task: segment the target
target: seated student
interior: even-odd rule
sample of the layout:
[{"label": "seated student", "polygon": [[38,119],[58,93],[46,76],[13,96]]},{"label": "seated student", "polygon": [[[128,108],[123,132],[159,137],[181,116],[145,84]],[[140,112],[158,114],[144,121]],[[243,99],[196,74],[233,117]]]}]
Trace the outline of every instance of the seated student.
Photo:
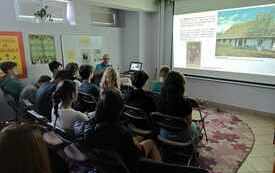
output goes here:
[{"label": "seated student", "polygon": [[143,89],[143,88],[149,77],[144,71],[138,71],[134,73],[131,79],[132,81],[132,85],[134,86],[134,90],[131,92],[126,100],[126,104],[132,106],[139,108],[143,110],[148,113],[150,113],[156,111],[156,106],[152,97],[149,96]]},{"label": "seated student", "polygon": [[158,93],[160,93],[161,89],[163,83],[167,77],[168,74],[170,70],[168,66],[164,66],[162,67],[161,68],[159,74],[159,81],[154,81],[151,85],[151,91]]},{"label": "seated student", "polygon": [[60,82],[57,86],[55,91],[53,94],[53,100],[54,104],[52,112],[52,122],[57,125],[57,127],[61,128],[65,130],[72,130],[73,128],[73,123],[76,121],[87,121],[88,117],[84,114],[78,111],[75,111],[72,107],[73,102],[77,100],[77,89],[76,85],[73,81],[67,80],[65,80]]},{"label": "seated student", "polygon": [[82,65],[80,66],[80,70],[79,72],[82,82],[80,86],[79,91],[84,93],[89,94],[97,98],[99,97],[99,89],[95,84],[91,83],[91,81],[93,77],[93,69],[91,65]]},{"label": "seated student", "polygon": [[108,67],[112,66],[109,64],[110,58],[108,54],[104,54],[102,58],[102,62],[96,65],[95,73],[100,74],[98,73],[103,73],[107,67]]},{"label": "seated student", "polygon": [[37,91],[42,85],[51,81],[51,78],[50,77],[46,75],[42,75],[35,84],[32,84],[25,87],[22,91],[20,95],[20,99],[21,101],[23,100],[27,100],[34,104],[35,102],[36,93]]},{"label": "seated student", "polygon": [[56,75],[58,71],[62,70],[62,64],[60,62],[56,61],[53,61],[48,64],[48,65],[54,79],[55,78],[55,74]]},{"label": "seated student", "polygon": [[9,61],[1,63],[0,67],[4,75],[0,80],[0,86],[4,93],[11,95],[16,101],[19,101],[20,94],[24,87],[23,83],[19,80],[17,78],[18,73],[17,70],[17,64],[13,62]]},{"label": "seated student", "polygon": [[116,70],[111,67],[107,67],[109,68],[106,68],[103,74],[100,84],[100,93],[101,93],[108,89],[113,89],[119,91],[120,89],[120,82],[119,75],[116,71]]},{"label": "seated student", "polygon": [[69,72],[70,79],[69,77],[69,79],[73,81],[74,81],[77,85],[78,88],[81,84],[78,78],[79,76],[79,67],[77,63],[69,63],[65,66],[65,70]]},{"label": "seated student", "polygon": [[156,160],[161,160],[160,154],[156,146],[152,140],[146,140],[136,145],[135,145],[132,137],[128,130],[120,124],[120,114],[124,106],[123,101],[120,94],[117,90],[105,90],[102,94],[102,96],[97,106],[95,117],[96,124],[94,129],[87,135],[86,140],[82,144],[83,148],[94,149],[92,148],[103,149],[109,151],[113,151],[117,152],[130,170],[135,170],[137,161],[143,154],[147,157]]},{"label": "seated student", "polygon": [[191,140],[196,143],[199,141],[199,133],[198,129],[195,124],[196,123],[192,123],[192,106],[190,102],[187,98],[186,100],[183,95],[185,90],[184,86],[185,82],[184,77],[183,79],[182,75],[177,72],[171,71],[170,73],[169,71],[167,78],[164,83],[161,90],[161,103],[158,107],[158,112],[172,116],[183,118],[187,124],[183,124],[183,127],[187,127],[185,131],[174,133],[176,132],[170,132],[163,129],[161,129],[161,131],[160,135],[165,138],[182,142],[186,142],[190,140]]},{"label": "seated student", "polygon": [[50,165],[48,149],[45,143],[42,138],[42,134],[38,128],[31,125],[25,124],[15,124],[4,128],[0,133],[0,152],[1,172],[6,173],[52,173]]},{"label": "seated student", "polygon": [[69,76],[67,71],[63,70],[59,71],[58,71],[53,81],[50,82],[43,85],[37,90],[35,104],[36,111],[40,114],[44,116],[50,121],[51,121],[52,100],[52,95],[55,90],[58,83],[66,79],[69,79]]}]

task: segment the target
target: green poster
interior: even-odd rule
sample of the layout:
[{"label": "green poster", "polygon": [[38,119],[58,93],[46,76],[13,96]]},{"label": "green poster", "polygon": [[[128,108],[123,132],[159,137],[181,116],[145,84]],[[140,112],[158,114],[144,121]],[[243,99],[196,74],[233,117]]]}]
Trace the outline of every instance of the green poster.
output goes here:
[{"label": "green poster", "polygon": [[30,55],[32,63],[33,64],[46,64],[54,60],[56,60],[56,53],[55,40],[54,36],[48,35],[33,34],[29,34],[29,35]]}]

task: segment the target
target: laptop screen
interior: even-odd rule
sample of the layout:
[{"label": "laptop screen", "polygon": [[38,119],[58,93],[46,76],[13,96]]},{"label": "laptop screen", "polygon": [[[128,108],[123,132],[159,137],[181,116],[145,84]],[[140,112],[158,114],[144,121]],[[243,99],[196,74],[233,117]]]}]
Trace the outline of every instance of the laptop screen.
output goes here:
[{"label": "laptop screen", "polygon": [[138,62],[132,62],[130,63],[130,67],[129,71],[141,71],[142,69],[142,63]]}]

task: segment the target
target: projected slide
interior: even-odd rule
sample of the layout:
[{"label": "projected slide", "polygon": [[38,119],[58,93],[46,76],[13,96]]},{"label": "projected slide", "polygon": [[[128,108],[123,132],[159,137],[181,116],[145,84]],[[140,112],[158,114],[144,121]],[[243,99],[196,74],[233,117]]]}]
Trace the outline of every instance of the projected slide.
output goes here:
[{"label": "projected slide", "polygon": [[[240,74],[250,74],[249,81],[256,80],[252,77],[257,75],[266,76],[272,76],[275,82],[275,4],[270,5],[258,6],[240,8],[187,14],[175,15],[174,18],[173,54],[173,66],[176,68],[180,68],[186,70],[196,70],[196,74],[201,73],[198,71],[205,71],[220,72],[226,72]],[[268,83],[272,83],[271,79]]]},{"label": "projected slide", "polygon": [[218,28],[216,48],[216,56],[225,56],[248,57],[256,57],[271,58],[275,58],[275,9],[272,5],[271,7],[242,9],[229,11],[224,11],[218,12]]}]

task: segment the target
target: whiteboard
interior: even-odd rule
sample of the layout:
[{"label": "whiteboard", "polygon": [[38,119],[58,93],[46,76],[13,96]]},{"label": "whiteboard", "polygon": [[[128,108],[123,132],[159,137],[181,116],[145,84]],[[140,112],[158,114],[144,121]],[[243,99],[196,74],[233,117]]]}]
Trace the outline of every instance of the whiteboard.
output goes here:
[{"label": "whiteboard", "polygon": [[94,66],[99,62],[101,57],[102,57],[102,37],[100,36],[80,35],[68,35],[66,34],[61,36],[63,61],[64,65],[64,66],[69,63],[71,62],[75,62],[79,64],[79,65],[84,64],[89,64]]}]

